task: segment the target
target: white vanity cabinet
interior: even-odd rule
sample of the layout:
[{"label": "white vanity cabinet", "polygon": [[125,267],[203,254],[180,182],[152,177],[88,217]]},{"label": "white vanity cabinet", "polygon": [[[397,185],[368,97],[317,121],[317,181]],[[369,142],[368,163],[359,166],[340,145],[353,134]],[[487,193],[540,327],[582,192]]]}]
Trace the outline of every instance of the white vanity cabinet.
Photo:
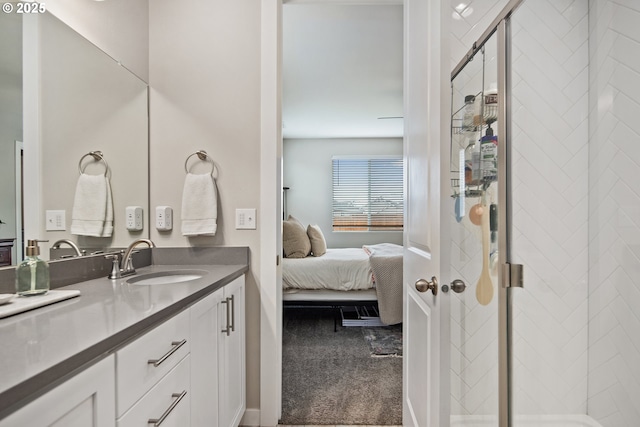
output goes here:
[{"label": "white vanity cabinet", "polygon": [[0,421],[0,427],[45,426],[70,427],[126,427],[154,425],[185,427],[238,427],[246,407],[245,374],[245,277],[241,276],[118,349],[112,354],[77,374],[58,386]]},{"label": "white vanity cabinet", "polygon": [[115,427],[115,392],[114,369],[114,356],[112,355],[86,369],[0,421],[0,427],[36,426],[83,427]]},{"label": "white vanity cabinet", "polygon": [[241,277],[195,304],[191,309],[191,322],[192,344],[191,348],[192,374],[191,378],[192,396],[192,426],[224,427],[237,427],[245,409],[245,342],[244,277]]}]

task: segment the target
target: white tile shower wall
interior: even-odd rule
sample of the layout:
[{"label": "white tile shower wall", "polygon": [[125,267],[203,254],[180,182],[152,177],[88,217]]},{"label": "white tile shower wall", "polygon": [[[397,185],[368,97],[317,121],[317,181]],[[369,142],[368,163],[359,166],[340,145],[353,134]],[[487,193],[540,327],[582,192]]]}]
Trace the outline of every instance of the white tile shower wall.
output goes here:
[{"label": "white tile shower wall", "polygon": [[589,180],[590,184],[589,205],[589,285],[590,291],[589,314],[589,340],[588,413],[605,427],[636,427],[640,418],[640,339],[640,209],[640,182],[637,177],[640,166],[640,103],[640,4],[636,1],[591,0],[589,29],[590,37],[590,125]]},{"label": "white tile shower wall", "polygon": [[[525,267],[526,288],[517,292],[515,319],[515,398],[517,414],[565,414],[586,413],[587,397],[587,300],[588,237],[587,233],[588,97],[587,0],[555,2],[547,0],[524,1],[514,17],[513,67],[514,139],[517,148],[513,156],[514,171],[514,234],[515,252]],[[471,286],[469,290],[452,298],[451,369],[452,415],[488,415],[497,413],[497,311],[496,298],[486,308],[475,302],[475,284],[480,273],[481,253],[478,227],[471,226],[466,219],[461,227],[452,217],[452,277],[462,279]],[[476,39],[506,2],[475,0],[469,5],[481,13],[454,22],[454,37],[462,47]],[[477,80],[470,67],[463,79]],[[467,52],[453,42],[453,52]],[[451,58],[455,66],[460,56]],[[477,200],[467,200],[467,208]]]},{"label": "white tile shower wall", "polygon": [[514,291],[514,399],[516,415],[556,414],[585,414],[587,409],[588,315],[588,86],[588,4],[586,0],[564,1],[539,0],[524,2],[513,16],[513,81],[512,85],[513,119],[512,141],[514,150],[512,162],[513,230],[513,261],[524,264],[525,288]]}]

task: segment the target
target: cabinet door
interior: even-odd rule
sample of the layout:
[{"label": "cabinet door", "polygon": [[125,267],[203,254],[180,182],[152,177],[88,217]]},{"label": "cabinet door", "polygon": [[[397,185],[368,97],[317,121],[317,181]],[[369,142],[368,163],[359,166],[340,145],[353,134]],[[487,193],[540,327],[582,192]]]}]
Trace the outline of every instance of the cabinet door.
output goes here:
[{"label": "cabinet door", "polygon": [[193,426],[202,426],[217,427],[219,414],[218,395],[218,385],[219,379],[218,366],[219,338],[221,327],[219,320],[220,303],[223,299],[223,288],[196,303],[191,309],[191,384],[191,417]]},{"label": "cabinet door", "polygon": [[[219,393],[220,399],[220,427],[234,427],[238,426],[246,408],[245,373],[245,285],[244,276],[224,287],[224,296],[219,315],[220,322],[223,327],[220,331],[219,365],[220,385]],[[228,329],[230,332],[221,332]],[[229,320],[227,324],[227,315]]]},{"label": "cabinet door", "polygon": [[34,426],[79,427],[115,427],[115,395],[114,356],[112,355],[88,368],[7,417],[0,422],[0,427]]}]

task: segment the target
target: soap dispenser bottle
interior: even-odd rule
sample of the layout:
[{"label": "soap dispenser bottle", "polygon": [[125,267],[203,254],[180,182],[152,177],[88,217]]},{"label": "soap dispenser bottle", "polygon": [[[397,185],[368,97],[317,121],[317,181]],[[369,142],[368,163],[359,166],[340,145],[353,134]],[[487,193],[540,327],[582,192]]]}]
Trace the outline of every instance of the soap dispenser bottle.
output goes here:
[{"label": "soap dispenser bottle", "polygon": [[22,296],[28,296],[39,295],[47,293],[50,287],[49,268],[48,263],[37,256],[41,253],[37,242],[43,242],[43,240],[28,240],[26,250],[26,259],[17,267],[16,274],[16,292]]}]

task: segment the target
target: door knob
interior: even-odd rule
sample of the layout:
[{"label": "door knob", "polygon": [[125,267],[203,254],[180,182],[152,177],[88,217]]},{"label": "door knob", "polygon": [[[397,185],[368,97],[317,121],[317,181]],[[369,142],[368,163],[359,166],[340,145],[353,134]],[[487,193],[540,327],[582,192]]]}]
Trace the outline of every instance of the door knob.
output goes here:
[{"label": "door knob", "polygon": [[450,286],[446,284],[442,286],[442,291],[446,293],[450,289],[457,293],[459,293],[463,292],[466,288],[466,285],[463,280],[457,279],[452,282],[451,282]]},{"label": "door knob", "polygon": [[437,279],[434,275],[430,281],[428,281],[424,279],[418,279],[415,284],[416,289],[420,292],[425,292],[429,290],[431,290],[431,291],[433,295],[437,295],[438,287],[438,283]]}]

